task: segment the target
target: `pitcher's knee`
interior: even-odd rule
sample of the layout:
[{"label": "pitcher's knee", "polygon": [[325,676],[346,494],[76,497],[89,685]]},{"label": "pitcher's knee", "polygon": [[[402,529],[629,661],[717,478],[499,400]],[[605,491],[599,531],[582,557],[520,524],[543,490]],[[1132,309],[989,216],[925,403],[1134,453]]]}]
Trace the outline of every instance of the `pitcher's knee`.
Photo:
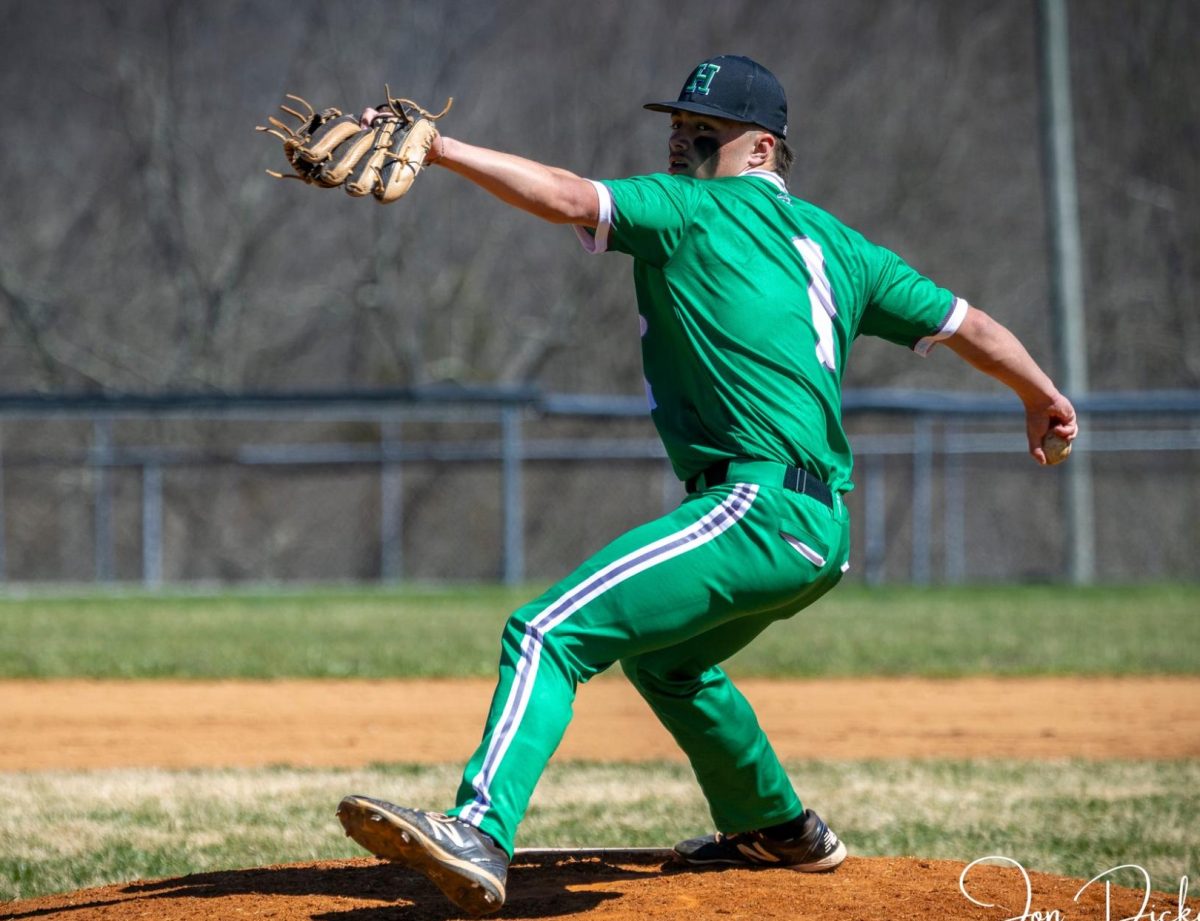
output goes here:
[{"label": "pitcher's knee", "polygon": [[506,622],[502,637],[502,645],[513,662],[522,659],[536,662],[539,670],[548,670],[558,673],[573,687],[595,675],[596,669],[580,659],[573,650],[574,642],[565,642],[551,632],[544,632],[539,626],[535,618],[524,618],[521,611],[516,611]]}]

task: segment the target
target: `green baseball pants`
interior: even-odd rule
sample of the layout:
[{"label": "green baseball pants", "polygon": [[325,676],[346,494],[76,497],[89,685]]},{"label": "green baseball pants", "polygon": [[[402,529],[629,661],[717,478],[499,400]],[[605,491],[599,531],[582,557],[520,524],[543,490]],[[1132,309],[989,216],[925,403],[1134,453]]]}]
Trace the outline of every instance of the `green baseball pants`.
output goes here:
[{"label": "green baseball pants", "polygon": [[777,824],[798,816],[804,809],[749,704],[717,664],[747,645],[771,623],[790,616],[818,599],[839,582],[849,554],[849,518],[839,496],[830,508],[814,498],[782,488],[784,465],[745,461],[731,467],[728,483],[691,494],[673,512],[622,535],[541,596],[513,613],[504,629],[498,680],[481,745],[468,763],[452,814],[484,831],[511,855],[516,832],[537,782],[570,721],[576,688],[617,661],[688,757],[718,829],[730,833]]}]

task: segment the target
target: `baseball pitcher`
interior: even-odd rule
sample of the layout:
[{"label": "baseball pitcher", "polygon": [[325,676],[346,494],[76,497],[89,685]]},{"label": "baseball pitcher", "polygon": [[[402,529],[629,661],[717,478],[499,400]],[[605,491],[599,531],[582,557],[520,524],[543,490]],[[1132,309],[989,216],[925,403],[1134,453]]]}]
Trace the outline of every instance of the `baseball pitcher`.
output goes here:
[{"label": "baseball pitcher", "polygon": [[[857,336],[878,336],[924,356],[939,343],[1013,390],[1024,406],[1029,452],[1040,465],[1055,461],[1077,433],[1075,410],[1008,329],[789,189],[788,117],[784,89],[770,71],[747,57],[723,55],[698,64],[675,99],[645,106],[670,118],[664,172],[604,182],[445,136],[402,100],[365,112],[346,138],[398,118],[420,138],[417,149],[380,155],[379,162],[404,171],[405,189],[422,166],[435,165],[464,177],[510,205],[550,222],[574,226],[585,251],[632,256],[650,414],[687,494],[677,509],[618,538],[545,593],[512,614],[503,633],[497,685],[480,746],[467,765],[452,808],[443,815],[355,795],[342,800],[338,813],[346,831],[370,852],[422,871],[460,908],[480,916],[502,907],[515,836],[536,783],[567,727],[577,686],[617,662],[686,754],[709,805],[716,832],[677,844],[678,859],[696,865],[789,866],[802,871],[833,871],[847,856],[844,843],[797,795],[748,703],[719,665],[774,622],[792,616],[834,588],[848,567],[850,524],[842,496],[851,488],[852,454],[840,417],[841,380]],[[301,179],[330,185],[324,154],[314,155],[287,129],[278,132]],[[389,183],[370,171],[359,187],[386,189]],[[1049,458],[1042,442],[1061,446]],[[359,141],[365,152],[384,143]]]}]

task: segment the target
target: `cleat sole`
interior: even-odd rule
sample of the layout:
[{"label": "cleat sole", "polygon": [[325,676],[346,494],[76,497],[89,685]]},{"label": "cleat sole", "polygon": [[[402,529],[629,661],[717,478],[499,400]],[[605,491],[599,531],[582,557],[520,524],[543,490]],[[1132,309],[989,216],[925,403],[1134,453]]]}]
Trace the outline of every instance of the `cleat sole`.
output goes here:
[{"label": "cleat sole", "polygon": [[381,810],[366,798],[351,796],[341,800],[337,814],[347,834],[375,856],[402,864],[422,874],[437,886],[447,898],[460,908],[475,916],[489,914],[502,907],[506,893],[504,882],[474,864],[455,857],[415,826],[408,823],[401,817]]}]

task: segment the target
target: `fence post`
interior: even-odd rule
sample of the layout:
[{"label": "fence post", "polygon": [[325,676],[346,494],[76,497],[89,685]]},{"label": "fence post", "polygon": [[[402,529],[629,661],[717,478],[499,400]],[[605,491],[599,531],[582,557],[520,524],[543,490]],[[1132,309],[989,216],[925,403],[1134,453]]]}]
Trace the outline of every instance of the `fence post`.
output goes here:
[{"label": "fence post", "polygon": [[403,514],[403,487],[400,457],[400,421],[393,419],[384,419],[380,426],[381,439],[380,494],[380,580],[385,583],[396,583],[402,578],[403,568],[402,524]]},{"label": "fence post", "polygon": [[933,453],[935,449],[933,424],[929,416],[921,414],[914,421],[912,507],[912,558],[911,581],[917,585],[926,585],[930,583],[931,571],[933,476]]},{"label": "fence post", "polygon": [[112,487],[110,466],[113,458],[112,437],[112,418],[101,416],[93,420],[93,442],[90,454],[90,463],[92,470],[94,494],[94,579],[99,582],[111,582],[114,577],[114,560],[112,526]]},{"label": "fence post", "polygon": [[[1083,281],[1084,257],[1080,226],[1073,129],[1073,113],[1069,58],[1070,51],[1067,0],[1040,0],[1038,7],[1038,40],[1042,72],[1041,87],[1042,146],[1051,254],[1051,293],[1061,387],[1075,401],[1086,397],[1089,386]],[[1086,453],[1077,452],[1065,469],[1064,509],[1067,526],[1065,533],[1069,580],[1078,586],[1092,583],[1095,576],[1095,544],[1094,497],[1091,461]],[[1080,418],[1081,428],[1086,431],[1085,419]]]},{"label": "fence post", "polygon": [[956,421],[946,424],[942,448],[944,468],[943,476],[944,490],[943,528],[944,564],[944,577],[946,582],[952,584],[962,583],[966,577],[965,552],[965,463],[960,444],[962,425]]},{"label": "fence post", "polygon": [[868,585],[879,585],[884,581],[886,564],[886,476],[882,457],[871,455],[864,458],[865,474],[864,516],[865,520],[865,564],[864,577]]},{"label": "fence post", "polygon": [[163,514],[163,470],[161,464],[153,461],[142,466],[142,535],[143,583],[146,588],[157,588],[161,586],[163,578],[163,555],[162,536]]},{"label": "fence post", "polygon": [[514,405],[505,405],[501,411],[503,530],[503,580],[506,585],[515,585],[524,580],[524,548],[522,458],[521,407]]}]

